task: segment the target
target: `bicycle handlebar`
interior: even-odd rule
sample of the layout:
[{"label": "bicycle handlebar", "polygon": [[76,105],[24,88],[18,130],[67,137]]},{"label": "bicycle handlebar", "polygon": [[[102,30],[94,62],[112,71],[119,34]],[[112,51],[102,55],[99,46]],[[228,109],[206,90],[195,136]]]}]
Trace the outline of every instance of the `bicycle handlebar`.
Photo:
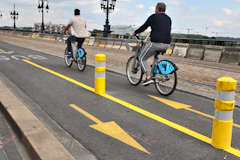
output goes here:
[{"label": "bicycle handlebar", "polygon": [[149,36],[145,36],[147,37],[143,40],[142,41],[138,35],[135,35],[135,37],[137,41],[137,42],[142,43],[148,42],[147,41],[150,36],[148,35]]}]

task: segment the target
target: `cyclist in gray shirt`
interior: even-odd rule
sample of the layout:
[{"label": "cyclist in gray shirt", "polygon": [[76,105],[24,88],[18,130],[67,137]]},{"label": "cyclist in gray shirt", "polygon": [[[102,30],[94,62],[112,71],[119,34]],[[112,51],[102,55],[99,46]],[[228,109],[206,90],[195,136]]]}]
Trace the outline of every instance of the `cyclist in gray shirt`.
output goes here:
[{"label": "cyclist in gray shirt", "polygon": [[149,27],[151,27],[151,32],[150,36],[151,38],[149,43],[143,48],[139,57],[139,60],[141,64],[143,70],[146,75],[146,79],[143,83],[144,86],[148,85],[154,82],[148,69],[147,60],[148,59],[152,56],[153,56],[159,52],[166,52],[166,50],[170,47],[171,37],[171,27],[172,23],[171,18],[167,15],[165,14],[166,8],[166,4],[162,2],[161,2],[156,5],[155,14],[151,15],[143,25],[133,33],[134,36],[139,33],[143,32]]}]

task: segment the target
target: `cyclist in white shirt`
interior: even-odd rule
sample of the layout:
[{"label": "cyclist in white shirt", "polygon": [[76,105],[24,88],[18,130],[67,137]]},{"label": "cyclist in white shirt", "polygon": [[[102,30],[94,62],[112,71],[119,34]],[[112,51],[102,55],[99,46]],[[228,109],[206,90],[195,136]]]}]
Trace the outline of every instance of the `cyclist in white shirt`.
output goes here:
[{"label": "cyclist in white shirt", "polygon": [[72,42],[78,42],[78,48],[82,48],[82,45],[85,39],[85,38],[90,36],[90,34],[87,30],[86,25],[86,21],[81,17],[80,16],[80,11],[79,9],[75,9],[74,12],[74,17],[71,18],[69,24],[65,27],[64,32],[65,34],[71,27],[71,35],[67,40],[68,55],[72,55],[73,50],[72,49]]}]

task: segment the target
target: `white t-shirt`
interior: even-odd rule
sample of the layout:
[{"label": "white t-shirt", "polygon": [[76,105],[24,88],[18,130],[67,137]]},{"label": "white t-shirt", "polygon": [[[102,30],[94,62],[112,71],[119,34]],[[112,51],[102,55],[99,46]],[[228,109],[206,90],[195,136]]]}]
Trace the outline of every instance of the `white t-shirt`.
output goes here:
[{"label": "white t-shirt", "polygon": [[91,34],[87,31],[86,26],[86,22],[82,17],[78,16],[75,16],[71,18],[69,23],[71,26],[71,31],[72,35],[76,37],[81,38],[89,37],[90,35]]}]

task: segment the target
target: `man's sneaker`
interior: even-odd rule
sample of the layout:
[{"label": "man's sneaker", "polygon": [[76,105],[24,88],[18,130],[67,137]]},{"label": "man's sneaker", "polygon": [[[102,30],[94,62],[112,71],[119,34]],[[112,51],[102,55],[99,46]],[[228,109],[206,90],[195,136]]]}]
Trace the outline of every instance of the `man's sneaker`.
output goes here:
[{"label": "man's sneaker", "polygon": [[154,83],[154,81],[151,77],[150,79],[145,79],[147,80],[143,81],[143,85],[146,86],[150,85],[150,84]]}]

